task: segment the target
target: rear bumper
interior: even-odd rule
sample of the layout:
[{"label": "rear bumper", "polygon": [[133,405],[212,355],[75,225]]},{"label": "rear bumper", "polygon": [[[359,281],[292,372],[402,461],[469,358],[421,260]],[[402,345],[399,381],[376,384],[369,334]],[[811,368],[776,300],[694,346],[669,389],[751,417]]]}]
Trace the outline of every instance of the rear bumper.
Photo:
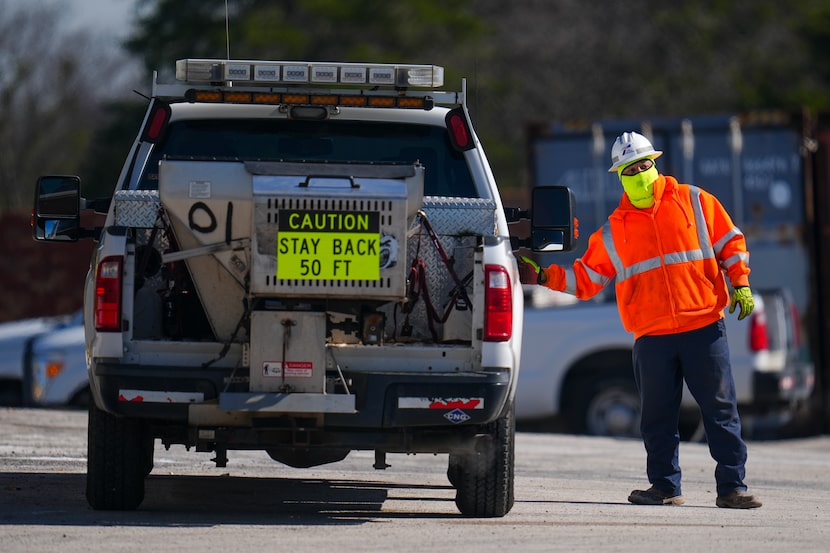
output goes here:
[{"label": "rear bumper", "polygon": [[236,385],[235,390],[226,384],[231,371],[222,368],[165,367],[99,363],[95,367],[91,382],[94,396],[99,407],[116,415],[146,419],[178,425],[188,425],[190,408],[195,404],[212,404],[222,411],[243,413],[239,420],[254,420],[260,426],[270,418],[320,418],[324,428],[346,428],[362,430],[468,426],[489,423],[501,416],[509,398],[511,371],[505,368],[494,368],[473,372],[438,373],[422,372],[394,372],[384,373],[344,372],[353,396],[347,399],[341,394],[316,394],[305,403],[289,396],[297,394],[253,393]]},{"label": "rear bumper", "polygon": [[778,372],[755,372],[753,379],[753,396],[758,406],[762,408],[772,408],[803,401],[809,398],[813,390],[815,379],[813,363],[797,362]]}]

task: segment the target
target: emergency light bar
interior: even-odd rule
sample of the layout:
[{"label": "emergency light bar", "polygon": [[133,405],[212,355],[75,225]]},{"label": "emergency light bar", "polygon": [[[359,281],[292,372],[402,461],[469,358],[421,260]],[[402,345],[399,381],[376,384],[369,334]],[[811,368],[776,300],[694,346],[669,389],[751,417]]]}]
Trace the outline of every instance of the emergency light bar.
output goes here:
[{"label": "emergency light bar", "polygon": [[444,68],[436,65],[370,64],[345,63],[236,60],[193,59],[182,59],[176,61],[176,79],[180,81],[199,83],[243,82],[252,84],[269,85],[275,84],[362,85],[406,87],[443,87]]},{"label": "emergency light bar", "polygon": [[292,93],[260,92],[245,90],[201,90],[193,88],[186,91],[183,96],[188,102],[286,105],[365,107],[407,108],[418,108],[428,110],[434,108],[434,100],[428,96],[421,97],[380,95],[336,94],[309,94],[305,92]]}]

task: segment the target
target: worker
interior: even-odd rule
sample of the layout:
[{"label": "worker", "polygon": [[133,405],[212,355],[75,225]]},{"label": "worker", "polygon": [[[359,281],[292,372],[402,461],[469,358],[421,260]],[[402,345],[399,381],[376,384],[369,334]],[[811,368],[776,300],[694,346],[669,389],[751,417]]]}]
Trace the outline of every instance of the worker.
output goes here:
[{"label": "worker", "polygon": [[[620,202],[600,229],[590,235],[586,252],[569,267],[554,265],[543,268],[524,256],[519,261],[521,279],[524,284],[537,284],[589,300],[614,279],[619,313],[624,327],[634,335],[633,359],[634,375],[641,401],[641,433],[647,457],[648,490],[632,490],[627,501],[643,505],[682,505],[678,420],[684,379],[700,409],[710,452],[716,463],[717,506],[725,508],[757,508],[763,504],[744,484],[747,449],[742,435],[722,310],[729,304],[729,314],[738,309],[738,319],[745,319],[755,307],[749,284],[749,257],[744,237],[716,197],[697,186],[679,183],[674,177],[658,173],[656,162],[661,154],[643,134],[625,131],[612,145],[610,172],[616,172],[624,189]],[[730,301],[727,277],[732,288]]]}]

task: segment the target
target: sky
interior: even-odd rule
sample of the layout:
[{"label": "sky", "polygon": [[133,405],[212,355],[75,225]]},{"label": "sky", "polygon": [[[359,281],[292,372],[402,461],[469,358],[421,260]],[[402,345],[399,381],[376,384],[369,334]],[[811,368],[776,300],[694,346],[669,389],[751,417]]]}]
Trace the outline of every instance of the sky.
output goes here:
[{"label": "sky", "polygon": [[137,0],[56,0],[63,3],[70,9],[69,20],[81,28],[88,27],[105,34],[111,34],[118,37],[124,37],[129,30],[132,12]]},{"label": "sky", "polygon": [[94,46],[110,49],[111,61],[117,62],[120,72],[112,80],[112,89],[114,94],[121,94],[125,88],[130,90],[134,87],[135,75],[141,74],[140,63],[128,55],[122,45],[124,40],[132,31],[132,24],[134,13],[138,0],[0,0],[0,9],[11,8],[29,8],[41,6],[56,6],[60,7],[62,30],[69,33],[83,32]]},{"label": "sky", "polygon": [[[79,29],[83,30],[88,29],[101,36],[116,39],[123,39],[130,30],[130,21],[133,15],[133,10],[136,4],[136,0],[5,0],[6,4],[19,6],[40,4],[45,5],[61,5],[66,7],[66,13],[65,22],[71,30]],[[0,6],[4,2],[0,1]]]}]

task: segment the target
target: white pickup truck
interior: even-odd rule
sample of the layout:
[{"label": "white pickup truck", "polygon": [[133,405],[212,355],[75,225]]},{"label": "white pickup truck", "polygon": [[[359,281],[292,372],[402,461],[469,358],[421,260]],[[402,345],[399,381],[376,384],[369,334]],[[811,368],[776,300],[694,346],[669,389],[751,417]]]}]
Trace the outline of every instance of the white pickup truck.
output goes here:
[{"label": "white pickup truck", "polygon": [[[575,298],[539,287],[527,287],[523,346],[516,404],[516,418],[523,421],[555,418],[569,432],[622,437],[639,436],[639,398],[634,382],[631,355],[634,337],[623,329],[613,297],[579,303]],[[726,325],[739,408],[747,434],[766,432],[787,422],[812,392],[814,381],[813,365],[800,359],[800,337],[795,306],[788,291],[780,289],[755,291],[756,309],[749,318],[738,322],[736,314],[726,315]],[[688,390],[684,390],[681,435],[689,439],[702,438],[697,407]]]},{"label": "white pickup truck", "polygon": [[[495,179],[470,121],[464,92],[444,91],[441,66],[278,61],[178,59],[175,83],[155,80],[147,114],[110,199],[83,199],[79,178],[56,175],[39,178],[33,219],[34,238],[49,241],[98,240],[85,289],[85,334],[90,389],[87,500],[94,509],[135,510],[143,501],[145,476],[152,470],[155,442],[214,452],[217,468],[228,464],[228,451],[257,448],[283,464],[303,468],[342,460],[353,450],[374,450],[376,469],[386,469],[386,453],[445,453],[459,511],[468,516],[501,517],[514,503],[514,437],[513,406],[521,346],[523,296],[508,224],[523,218],[520,210],[504,211]],[[567,189],[551,187],[533,201],[544,219],[534,236],[542,251],[567,251],[573,235],[572,197]],[[81,210],[107,214],[103,227],[81,225]]]}]

